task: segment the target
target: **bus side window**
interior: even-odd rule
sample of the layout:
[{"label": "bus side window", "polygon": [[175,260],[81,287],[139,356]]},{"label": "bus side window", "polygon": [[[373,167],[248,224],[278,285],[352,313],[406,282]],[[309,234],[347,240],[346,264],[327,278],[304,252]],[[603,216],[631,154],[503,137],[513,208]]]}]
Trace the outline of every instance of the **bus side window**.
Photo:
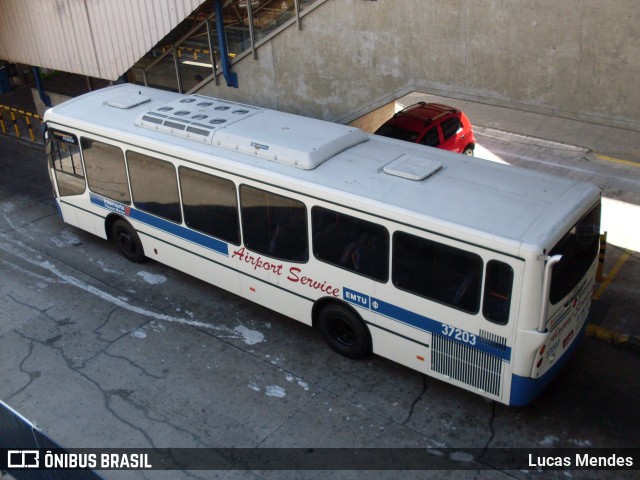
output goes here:
[{"label": "bus side window", "polygon": [[497,324],[504,325],[508,323],[513,282],[513,269],[507,264],[496,260],[492,260],[487,263],[483,307],[483,314],[486,319]]},{"label": "bus side window", "polygon": [[122,203],[129,204],[130,200],[129,188],[127,180],[124,157],[122,150],[118,147],[94,140],[86,138],[81,138],[81,145],[86,168],[88,184],[91,191]]},{"label": "bus side window", "polygon": [[77,195],[84,193],[86,187],[83,168],[77,139],[74,135],[49,129],[50,150],[49,148],[50,161],[55,173],[55,177],[60,196]]},{"label": "bus side window", "polygon": [[393,255],[392,276],[394,285],[398,288],[473,314],[479,311],[483,263],[481,257],[473,253],[403,232],[395,232],[393,239]]},{"label": "bus side window", "polygon": [[236,245],[240,245],[240,232],[236,190],[235,185],[232,181],[189,168],[180,166],[178,170],[179,174],[185,221],[186,226]]},{"label": "bus side window", "polygon": [[247,248],[254,251],[271,257],[294,262],[306,262],[308,258],[308,231],[306,206],[303,202],[245,185],[241,185],[240,189],[241,209],[241,219],[244,241]]},{"label": "bus side window", "polygon": [[383,226],[320,207],[312,207],[312,234],[314,255],[320,260],[385,283],[388,278],[389,252],[389,233]]},{"label": "bus side window", "polygon": [[126,155],[129,171],[133,201],[136,207],[142,210],[180,224],[182,218],[179,199],[176,172],[173,164],[147,155],[128,150]]}]

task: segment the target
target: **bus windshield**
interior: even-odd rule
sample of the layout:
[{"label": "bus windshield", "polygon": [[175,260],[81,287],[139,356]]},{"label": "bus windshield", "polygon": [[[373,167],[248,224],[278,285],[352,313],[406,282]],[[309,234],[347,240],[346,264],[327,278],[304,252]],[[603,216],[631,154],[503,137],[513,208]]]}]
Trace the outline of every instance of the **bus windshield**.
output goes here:
[{"label": "bus windshield", "polygon": [[551,304],[556,304],[564,298],[577,284],[585,275],[598,253],[599,247],[601,204],[599,203],[578,222],[558,243],[550,252],[550,256],[562,255],[562,259],[554,268],[551,282],[550,297]]}]

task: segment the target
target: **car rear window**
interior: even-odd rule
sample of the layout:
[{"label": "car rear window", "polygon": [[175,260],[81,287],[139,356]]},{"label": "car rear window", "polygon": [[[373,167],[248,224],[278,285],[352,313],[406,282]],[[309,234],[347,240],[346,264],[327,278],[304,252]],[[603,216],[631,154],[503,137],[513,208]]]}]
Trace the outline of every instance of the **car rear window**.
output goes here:
[{"label": "car rear window", "polygon": [[403,128],[392,125],[385,124],[380,127],[375,133],[375,134],[391,138],[412,142],[415,142],[418,136],[418,132],[416,132]]}]

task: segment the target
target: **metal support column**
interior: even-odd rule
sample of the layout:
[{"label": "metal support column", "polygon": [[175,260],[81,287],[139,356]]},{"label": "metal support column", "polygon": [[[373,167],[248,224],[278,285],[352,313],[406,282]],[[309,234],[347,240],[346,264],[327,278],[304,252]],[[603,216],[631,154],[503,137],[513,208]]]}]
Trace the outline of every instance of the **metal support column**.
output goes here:
[{"label": "metal support column", "polygon": [[50,97],[46,95],[42,82],[40,68],[34,65],[33,70],[36,87],[38,91],[40,98],[46,107],[52,107]]},{"label": "metal support column", "polygon": [[171,50],[173,55],[174,66],[176,77],[178,89],[178,93],[184,93],[181,75],[180,70],[178,54],[178,51],[175,44],[171,46]]},{"label": "metal support column", "polygon": [[300,20],[300,9],[299,0],[294,0],[295,11],[296,23],[299,31],[300,30],[303,29],[302,28]]},{"label": "metal support column", "polygon": [[253,0],[247,0],[247,13],[249,25],[250,40],[253,57],[255,59],[257,59],[257,52],[255,46],[255,37],[253,21],[253,8],[252,6]]},{"label": "metal support column", "polygon": [[209,51],[210,61],[212,66],[213,72],[213,76],[216,86],[220,85],[217,73],[218,69],[215,54],[215,46],[213,34],[213,30],[211,24],[212,17],[208,17],[205,21],[206,25],[207,37],[209,47]]},{"label": "metal support column", "polygon": [[220,52],[220,59],[223,72],[227,85],[238,89],[238,83],[237,74],[231,71],[231,64],[229,58],[224,25],[222,0],[214,0],[216,27],[218,35],[218,40]]}]

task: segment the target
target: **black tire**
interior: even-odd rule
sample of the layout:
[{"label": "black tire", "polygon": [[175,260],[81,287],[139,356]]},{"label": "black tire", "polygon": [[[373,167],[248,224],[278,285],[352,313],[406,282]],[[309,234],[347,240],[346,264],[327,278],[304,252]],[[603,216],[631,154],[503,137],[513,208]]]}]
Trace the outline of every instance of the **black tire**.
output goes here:
[{"label": "black tire", "polygon": [[462,154],[465,155],[470,156],[474,156],[474,149],[472,146],[468,146],[463,150]]},{"label": "black tire", "polygon": [[131,225],[127,222],[121,219],[114,221],[112,229],[112,238],[118,249],[124,257],[133,262],[138,263],[144,261],[145,256],[142,244],[137,234]]},{"label": "black tire", "polygon": [[346,357],[354,359],[361,359],[371,354],[371,341],[369,332],[365,324],[358,316],[348,309],[342,306],[335,304],[326,305],[320,312],[317,321],[317,325],[324,339],[334,351]]}]

